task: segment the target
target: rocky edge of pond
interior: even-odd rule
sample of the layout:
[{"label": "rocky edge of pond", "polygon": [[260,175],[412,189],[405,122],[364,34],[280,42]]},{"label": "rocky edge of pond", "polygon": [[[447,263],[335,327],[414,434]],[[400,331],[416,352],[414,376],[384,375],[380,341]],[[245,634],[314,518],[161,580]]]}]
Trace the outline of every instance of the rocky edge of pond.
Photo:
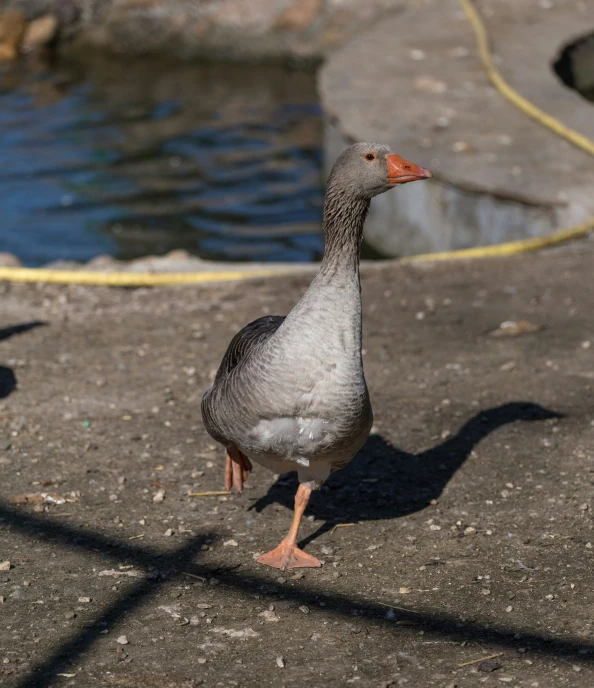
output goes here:
[{"label": "rocky edge of pond", "polygon": [[[63,260],[52,261],[40,267],[44,269],[78,271],[144,273],[178,273],[240,271],[280,270],[285,271],[295,269],[301,271],[317,268],[315,263],[249,262],[227,262],[206,260],[191,254],[185,250],[181,249],[172,251],[162,256],[152,255],[128,261],[119,260],[109,255],[99,255],[86,262]],[[16,255],[6,252],[0,252],[0,268],[14,268],[25,267]]]},{"label": "rocky edge of pond", "polygon": [[359,32],[362,26],[369,25],[386,15],[401,10],[410,0],[309,0],[217,0],[190,3],[178,0],[0,0],[0,59],[13,60],[21,53],[30,53],[51,46],[64,43],[81,48],[94,47],[128,55],[162,52],[185,58],[200,57],[236,59],[318,59]]}]

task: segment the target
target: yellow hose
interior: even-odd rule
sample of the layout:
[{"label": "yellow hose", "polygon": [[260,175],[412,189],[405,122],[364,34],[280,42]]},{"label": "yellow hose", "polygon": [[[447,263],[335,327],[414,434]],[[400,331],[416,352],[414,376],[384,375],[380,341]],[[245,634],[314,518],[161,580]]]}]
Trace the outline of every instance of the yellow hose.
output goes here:
[{"label": "yellow hose", "polygon": [[404,264],[418,262],[439,261],[476,258],[483,258],[514,255],[552,247],[568,241],[586,236],[590,230],[594,228],[594,217],[585,222],[544,236],[508,242],[487,246],[425,254],[420,254],[403,258],[399,261]]},{"label": "yellow hose", "polygon": [[493,63],[489,47],[489,41],[485,25],[473,4],[472,0],[461,0],[462,7],[471,24],[475,34],[479,56],[489,79],[502,96],[512,103],[519,109],[542,125],[578,147],[594,156],[594,142],[583,135],[571,129],[533,104],[522,96],[506,82]]},{"label": "yellow hose", "polygon": [[95,286],[140,287],[191,284],[236,280],[286,274],[283,270],[249,270],[221,271],[190,273],[127,273],[123,272],[107,273],[86,271],[58,270],[39,268],[16,268],[0,267],[0,279],[21,282],[42,282],[66,284],[75,284]]},{"label": "yellow hose", "polygon": [[[203,283],[263,277],[286,274],[279,270],[244,270],[189,273],[108,273],[25,268],[0,268],[0,279],[23,282],[45,282],[101,286],[140,287]],[[486,27],[471,0],[459,0],[475,34],[479,56],[489,79],[498,92],[520,110],[542,125],[594,157],[594,142],[578,132],[574,131],[527,100],[508,84],[494,65],[491,57]],[[539,237],[508,242],[494,245],[411,256],[400,260],[404,264],[416,262],[439,261],[514,255],[554,246],[575,239],[585,237],[594,227],[594,216],[583,223]]]}]

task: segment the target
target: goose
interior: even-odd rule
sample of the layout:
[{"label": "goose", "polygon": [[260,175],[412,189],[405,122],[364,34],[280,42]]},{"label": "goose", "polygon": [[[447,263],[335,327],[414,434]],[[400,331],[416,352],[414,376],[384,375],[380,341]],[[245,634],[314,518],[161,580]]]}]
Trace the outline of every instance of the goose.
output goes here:
[{"label": "goose", "polygon": [[335,162],[327,182],[323,215],[325,250],[319,269],[306,292],[287,316],[272,315],[261,317],[247,325],[233,337],[211,385],[202,398],[201,409],[205,428],[211,437],[226,448],[225,486],[240,493],[254,462],[278,474],[297,470],[299,485],[295,498],[293,519],[289,531],[278,546],[257,559],[259,563],[283,570],[301,567],[320,567],[320,560],[297,547],[298,530],[312,491],[320,488],[331,474],[347,465],[366,441],[372,425],[373,415],[362,363],[362,312],[359,267],[363,226],[373,197],[402,184],[431,178],[429,171],[396,155],[385,145],[377,143],[356,143],[342,152]]}]

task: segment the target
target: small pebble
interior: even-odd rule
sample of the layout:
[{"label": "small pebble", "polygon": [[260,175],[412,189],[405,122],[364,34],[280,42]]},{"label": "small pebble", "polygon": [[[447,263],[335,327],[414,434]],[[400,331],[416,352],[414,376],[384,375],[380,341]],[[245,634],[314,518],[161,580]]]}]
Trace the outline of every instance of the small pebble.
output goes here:
[{"label": "small pebble", "polygon": [[309,608],[307,606],[303,605],[304,606],[300,606],[299,609],[301,612],[305,614],[309,614],[310,612]]},{"label": "small pebble", "polygon": [[499,669],[503,666],[501,663],[493,659],[489,660],[485,660],[479,663],[478,667],[478,671],[490,673]]},{"label": "small pebble", "polygon": [[120,635],[116,640],[117,643],[121,645],[125,645],[129,644],[129,641],[126,635]]},{"label": "small pebble", "polygon": [[69,611],[64,614],[65,619],[70,620],[75,619],[77,615],[76,614],[76,613],[72,611]]},{"label": "small pebble", "polygon": [[409,51],[409,55],[412,60],[419,61],[423,60],[426,58],[426,54],[423,50],[417,49],[412,49]]},{"label": "small pebble", "polygon": [[285,666],[285,662],[284,658],[280,655],[276,657],[276,665],[280,668],[284,668]]},{"label": "small pebble", "polygon": [[268,610],[264,610],[266,611],[261,612],[258,616],[263,618],[264,619],[268,622],[277,622],[281,619],[276,615],[274,611]]}]

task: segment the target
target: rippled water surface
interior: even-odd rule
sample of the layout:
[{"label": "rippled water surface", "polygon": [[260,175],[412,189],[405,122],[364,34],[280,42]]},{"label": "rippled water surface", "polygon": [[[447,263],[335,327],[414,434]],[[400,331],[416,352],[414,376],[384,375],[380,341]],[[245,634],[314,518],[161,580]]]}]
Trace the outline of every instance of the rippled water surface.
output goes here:
[{"label": "rippled water surface", "polygon": [[277,67],[170,64],[155,60],[130,61],[125,58],[35,68],[24,65],[1,67],[0,76],[0,250],[15,253],[26,264],[35,266],[59,259],[83,261],[107,252],[123,260],[183,248],[204,258],[220,260],[299,261],[319,259],[323,247],[320,222],[323,195],[321,173],[321,119],[315,91],[315,75]]}]

